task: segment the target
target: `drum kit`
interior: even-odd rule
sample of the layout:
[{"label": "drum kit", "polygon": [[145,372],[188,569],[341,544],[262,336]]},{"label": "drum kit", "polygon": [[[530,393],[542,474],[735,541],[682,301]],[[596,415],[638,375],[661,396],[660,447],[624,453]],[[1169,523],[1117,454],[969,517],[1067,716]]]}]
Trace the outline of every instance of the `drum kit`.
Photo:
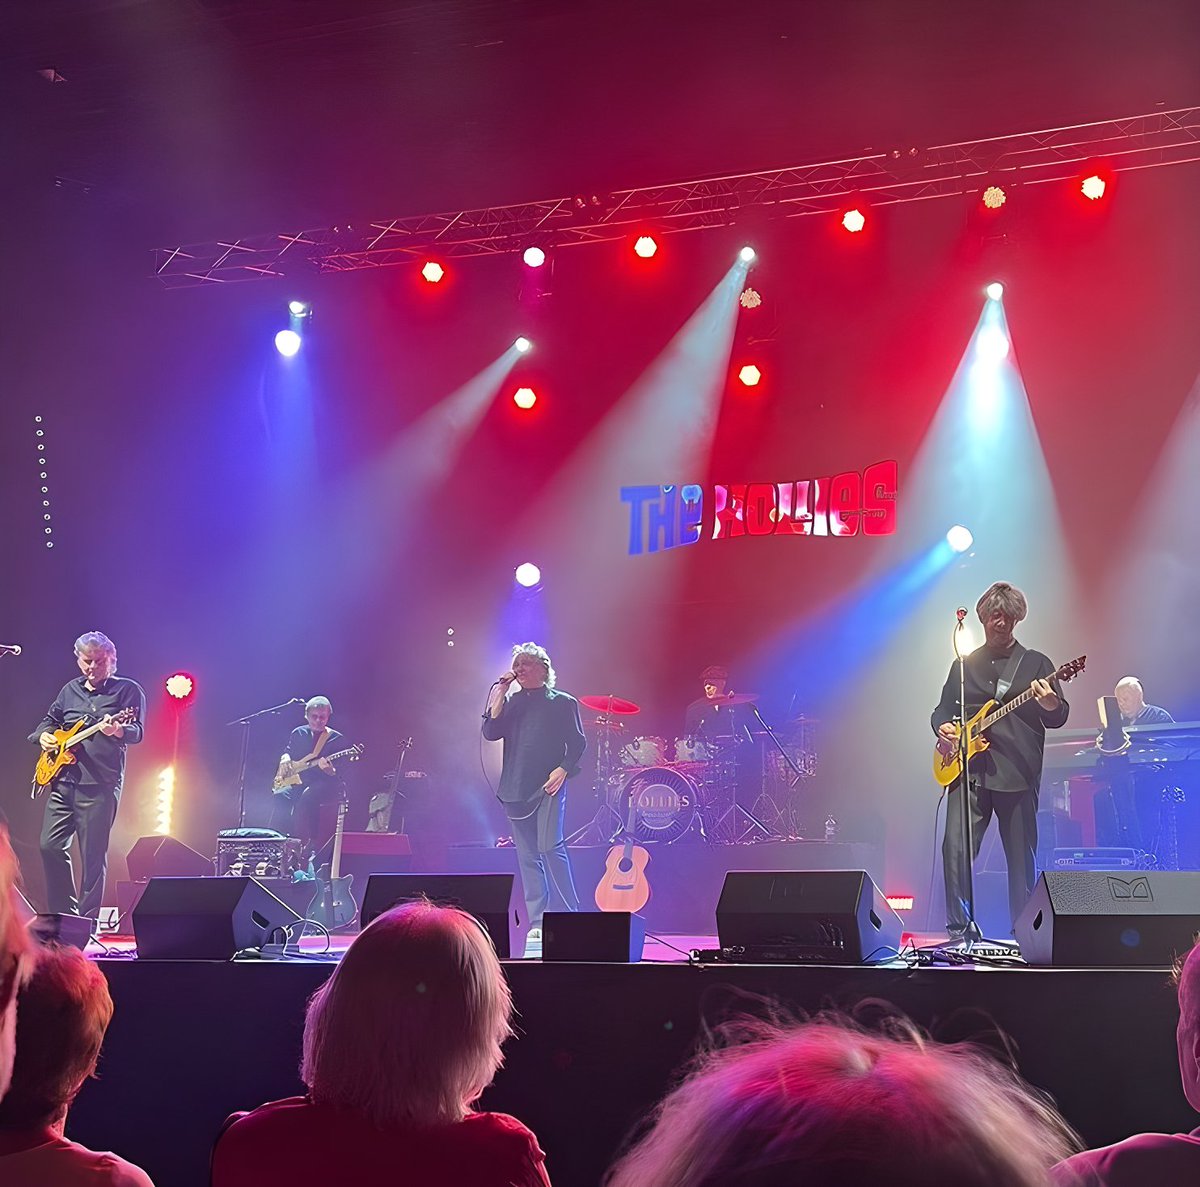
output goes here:
[{"label": "drum kit", "polygon": [[[638,843],[670,843],[691,835],[714,845],[800,837],[801,784],[816,772],[815,721],[799,717],[777,736],[754,707],[751,711],[759,729],[728,735],[707,734],[668,739],[655,735],[634,735],[626,720],[641,712],[640,706],[624,698],[608,695],[579,697],[580,705],[596,716],[583,724],[595,738],[597,796],[600,802],[595,818],[567,841],[576,844],[608,844],[630,831]],[[737,693],[721,698],[724,705],[754,705],[758,694]]]}]

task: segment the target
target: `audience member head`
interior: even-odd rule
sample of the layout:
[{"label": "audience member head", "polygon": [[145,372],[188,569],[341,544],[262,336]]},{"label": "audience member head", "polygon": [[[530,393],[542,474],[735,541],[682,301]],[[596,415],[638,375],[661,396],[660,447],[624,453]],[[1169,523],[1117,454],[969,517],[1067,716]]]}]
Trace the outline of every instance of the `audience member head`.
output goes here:
[{"label": "audience member head", "polygon": [[803,1024],[744,1023],[742,1042],[703,1054],[689,1076],[658,1106],[648,1130],[608,1173],[607,1187],[876,1187],[1035,1187],[1048,1183],[1047,1169],[1077,1146],[1065,1122],[1008,1068],[971,1046],[940,1046],[922,1039],[912,1027],[893,1021],[890,1034],[870,1033],[843,1019],[826,1018]]},{"label": "audience member head", "polygon": [[60,1124],[84,1082],[94,1073],[103,1040],[114,1010],[106,981],[98,967],[75,948],[50,944],[38,951],[31,975],[18,996],[18,1044],[11,1086],[0,1104],[0,1130],[21,1130]]},{"label": "audience member head", "polygon": [[377,918],[355,939],[331,977],[310,999],[304,1034],[302,1075],[314,1101],[366,1113],[380,1128],[460,1122],[502,1064],[502,1044],[511,1034],[511,995],[491,941],[478,922],[465,912],[420,900],[398,906]]},{"label": "audience member head", "polygon": [[1186,1098],[1193,1109],[1200,1111],[1200,944],[1192,949],[1183,962],[1178,977],[1179,1020],[1177,1028],[1177,1044],[1181,1078]]},{"label": "audience member head", "polygon": [[5,1094],[12,1074],[15,1046],[16,1010],[18,990],[28,970],[30,941],[17,911],[17,861],[10,844],[6,828],[0,824],[0,1098]]}]

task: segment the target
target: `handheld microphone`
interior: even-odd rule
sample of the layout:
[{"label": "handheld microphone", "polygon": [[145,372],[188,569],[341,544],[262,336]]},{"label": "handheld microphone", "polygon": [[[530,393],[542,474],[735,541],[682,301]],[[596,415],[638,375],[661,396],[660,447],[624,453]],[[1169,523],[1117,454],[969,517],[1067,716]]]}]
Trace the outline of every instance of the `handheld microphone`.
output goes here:
[{"label": "handheld microphone", "polygon": [[957,619],[960,624],[964,621],[968,613],[967,609],[963,607],[959,607],[956,611],[956,615]]},{"label": "handheld microphone", "polygon": [[0,644],[0,654],[11,654],[15,656],[20,656],[22,652],[22,647],[19,645],[8,645]]}]

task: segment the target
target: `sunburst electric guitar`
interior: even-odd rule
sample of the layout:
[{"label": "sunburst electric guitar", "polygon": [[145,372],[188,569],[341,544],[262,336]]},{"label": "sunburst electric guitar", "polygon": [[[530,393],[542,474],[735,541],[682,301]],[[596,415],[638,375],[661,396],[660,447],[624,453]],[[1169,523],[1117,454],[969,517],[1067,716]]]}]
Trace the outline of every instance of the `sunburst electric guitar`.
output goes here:
[{"label": "sunburst electric guitar", "polygon": [[54,748],[43,750],[38,759],[31,787],[31,798],[36,798],[43,794],[63,769],[77,761],[72,748],[102,729],[107,724],[126,726],[136,721],[137,711],[131,706],[118,711],[115,715],[107,715],[89,726],[84,727],[84,718],[77,722],[69,729],[52,730],[56,743]]},{"label": "sunburst electric guitar", "polygon": [[[939,739],[935,747],[933,762],[934,777],[942,788],[952,786],[961,776],[964,752],[968,761],[991,745],[984,735],[986,730],[996,722],[1034,697],[1032,686],[1002,705],[990,699],[963,727],[959,727],[955,739]],[[1063,683],[1068,682],[1084,671],[1087,657],[1081,656],[1059,667],[1052,677]]]}]

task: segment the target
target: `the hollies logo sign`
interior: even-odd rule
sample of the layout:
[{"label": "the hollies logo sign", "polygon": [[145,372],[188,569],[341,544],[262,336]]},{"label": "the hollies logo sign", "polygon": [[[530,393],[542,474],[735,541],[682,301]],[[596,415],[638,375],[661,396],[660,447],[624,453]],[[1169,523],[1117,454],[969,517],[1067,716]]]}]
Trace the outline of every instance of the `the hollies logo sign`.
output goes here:
[{"label": "the hollies logo sign", "polygon": [[629,555],[650,553],[696,543],[705,538],[713,540],[750,536],[885,536],[895,532],[898,469],[896,461],[880,461],[860,471],[849,471],[822,477],[779,483],[715,484],[707,489],[697,485],[640,485],[621,487],[620,500],[629,506]]}]

